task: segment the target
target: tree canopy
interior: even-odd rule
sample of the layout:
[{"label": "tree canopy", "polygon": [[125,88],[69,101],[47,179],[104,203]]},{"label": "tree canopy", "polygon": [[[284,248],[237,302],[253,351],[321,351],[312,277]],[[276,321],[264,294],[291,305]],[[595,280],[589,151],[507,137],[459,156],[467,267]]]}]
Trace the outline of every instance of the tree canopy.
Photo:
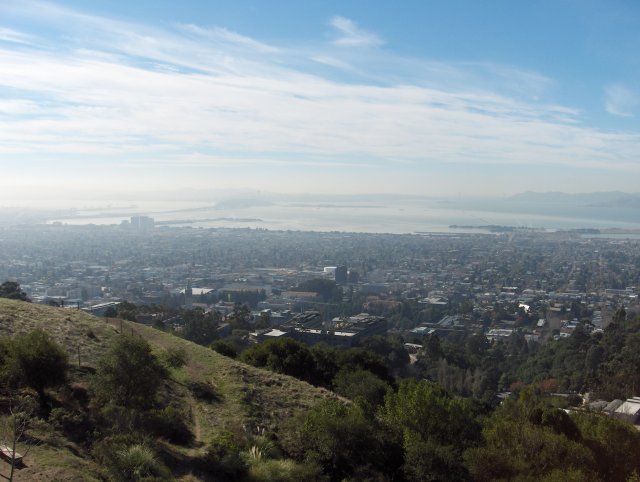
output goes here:
[{"label": "tree canopy", "polygon": [[153,405],[157,393],[166,374],[163,366],[152,352],[149,344],[144,339],[125,335],[118,337],[110,349],[99,361],[92,385],[93,393],[101,405],[110,403],[128,408],[145,409]]},{"label": "tree canopy", "polygon": [[15,336],[11,353],[15,360],[15,366],[19,371],[19,376],[22,382],[36,391],[42,400],[45,388],[61,385],[65,382],[68,365],[68,354],[45,332],[39,328],[27,334]]},{"label": "tree canopy", "polygon": [[7,281],[0,285],[0,298],[5,298],[24,301],[30,301],[25,292],[21,288],[17,282]]}]

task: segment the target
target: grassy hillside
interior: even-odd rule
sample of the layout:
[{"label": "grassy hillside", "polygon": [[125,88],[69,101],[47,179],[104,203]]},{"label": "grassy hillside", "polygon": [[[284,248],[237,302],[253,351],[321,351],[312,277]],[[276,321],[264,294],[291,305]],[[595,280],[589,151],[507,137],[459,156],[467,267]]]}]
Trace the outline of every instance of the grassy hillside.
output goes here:
[{"label": "grassy hillside", "polygon": [[[171,370],[171,376],[165,388],[165,395],[186,409],[190,416],[187,422],[195,440],[187,447],[162,442],[165,454],[170,460],[170,467],[178,480],[201,480],[191,474],[190,461],[204,450],[205,444],[220,432],[245,433],[261,429],[277,435],[284,423],[296,414],[306,410],[324,398],[336,396],[331,392],[317,388],[293,378],[258,369],[235,361],[206,348],[148,327],[126,321],[98,318],[74,309],[64,309],[0,299],[0,336],[11,336],[41,327],[69,353],[71,384],[85,385],[98,360],[121,331],[145,338],[160,357],[169,349],[183,347],[187,353],[187,363],[181,368]],[[77,446],[50,427],[44,426],[38,434],[41,443],[33,449],[25,459],[25,467],[20,470],[15,480],[35,481],[54,480],[69,481],[102,480],[103,472],[81,446]],[[204,383],[211,387],[213,396],[196,398],[189,388],[195,382]]]}]

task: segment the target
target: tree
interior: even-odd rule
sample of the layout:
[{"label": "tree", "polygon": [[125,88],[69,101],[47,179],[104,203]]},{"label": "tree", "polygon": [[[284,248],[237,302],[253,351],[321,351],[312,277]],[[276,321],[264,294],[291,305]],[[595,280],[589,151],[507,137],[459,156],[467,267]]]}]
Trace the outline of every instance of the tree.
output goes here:
[{"label": "tree", "polygon": [[[9,451],[10,462],[9,475],[0,474],[0,476],[9,481],[13,481],[14,474],[16,466],[16,458],[20,453],[20,456],[25,457],[34,445],[27,436],[26,432],[32,423],[36,405],[35,400],[29,396],[19,397],[15,397],[11,396],[8,401],[9,405],[8,412],[9,416],[4,419],[4,423],[1,429],[1,442]],[[23,449],[18,450],[21,445]]]},{"label": "tree", "polygon": [[24,301],[30,301],[27,296],[25,292],[21,289],[19,284],[16,282],[6,281],[0,285],[0,298],[5,298]]},{"label": "tree", "polygon": [[297,449],[301,448],[306,462],[319,465],[332,481],[353,480],[389,480],[381,474],[393,475],[397,468],[399,458],[392,447],[387,447],[383,438],[376,428],[374,421],[366,418],[360,408],[354,405],[348,406],[337,400],[324,400],[309,412],[302,427]]},{"label": "tree", "polygon": [[156,395],[166,374],[165,369],[151,351],[150,345],[143,339],[130,336],[122,335],[115,342],[107,353],[99,360],[96,372],[92,381],[92,390],[98,402],[104,405],[109,403],[132,409],[147,409],[154,403]]},{"label": "tree", "polygon": [[310,352],[313,358],[316,372],[316,384],[323,387],[328,388],[332,387],[333,380],[339,370],[337,359],[338,353],[338,349],[325,343],[319,343],[314,345],[310,348]]},{"label": "tree", "polygon": [[359,369],[354,371],[343,370],[339,372],[333,380],[334,390],[337,393],[348,398],[357,403],[368,413],[373,413],[376,408],[382,403],[387,392],[391,388],[389,384],[374,375],[368,371]]},{"label": "tree", "polygon": [[233,329],[237,329],[250,330],[251,326],[249,322],[251,318],[251,313],[247,305],[239,303],[234,303],[234,307],[232,312],[227,318],[227,320],[230,324]]},{"label": "tree", "polygon": [[255,322],[254,327],[256,329],[266,329],[271,327],[271,316],[269,312],[267,311],[263,311]]},{"label": "tree", "polygon": [[333,302],[338,303],[342,301],[343,294],[343,290],[337,285],[335,281],[323,279],[312,279],[303,282],[296,287],[294,291],[313,292],[319,293],[324,302]]},{"label": "tree", "polygon": [[425,381],[405,380],[400,383],[397,393],[390,393],[386,396],[384,405],[379,411],[379,419],[404,448],[404,475],[410,481],[437,480],[469,480],[469,474],[459,458],[465,448],[474,446],[480,442],[480,426],[476,420],[480,407],[470,400],[453,398],[439,385]]},{"label": "tree", "polygon": [[362,347],[377,354],[385,359],[386,364],[390,370],[398,370],[406,366],[410,360],[409,355],[404,346],[404,342],[400,336],[390,334],[387,338],[379,335],[366,338],[362,341]]},{"label": "tree", "polygon": [[368,371],[372,373],[382,380],[391,380],[383,358],[374,353],[358,347],[338,351],[337,363],[340,370],[345,370],[352,371],[360,369]]},{"label": "tree", "polygon": [[[465,452],[464,457],[468,468],[476,481],[506,480],[598,480],[595,476],[595,454],[583,443],[580,431],[573,420],[563,411],[553,406],[550,399],[537,397],[529,390],[523,390],[518,400],[507,400],[485,421],[483,431],[485,442],[484,447],[470,448]],[[604,479],[608,480],[625,480],[623,479]]]},{"label": "tree", "polygon": [[13,355],[15,359],[15,365],[19,372],[19,376],[24,384],[35,389],[42,404],[45,400],[45,388],[61,385],[66,381],[66,374],[68,367],[68,354],[50,338],[48,334],[39,328],[27,334],[17,336],[13,342]]},{"label": "tree", "polygon": [[230,343],[226,341],[222,340],[217,340],[210,345],[211,349],[222,355],[226,356],[230,358],[236,358],[238,354],[234,346]]},{"label": "tree", "polygon": [[216,311],[206,314],[200,309],[185,311],[185,321],[183,333],[184,338],[201,345],[208,345],[218,336],[217,329],[221,320],[221,314]]},{"label": "tree", "polygon": [[241,358],[243,362],[259,367],[264,367],[276,372],[286,374],[313,383],[315,376],[315,367],[314,360],[307,346],[302,343],[289,338],[275,340],[270,340],[251,347],[242,353]]}]

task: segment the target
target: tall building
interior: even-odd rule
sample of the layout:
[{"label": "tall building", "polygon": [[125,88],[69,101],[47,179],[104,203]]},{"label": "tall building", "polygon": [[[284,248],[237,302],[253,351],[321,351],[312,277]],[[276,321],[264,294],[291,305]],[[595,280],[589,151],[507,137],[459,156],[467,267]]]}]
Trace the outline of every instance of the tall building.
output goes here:
[{"label": "tall building", "polygon": [[184,305],[186,309],[191,309],[193,306],[193,290],[191,284],[191,279],[188,279],[185,291],[185,301]]},{"label": "tall building", "polygon": [[347,266],[341,265],[343,266],[337,266],[335,270],[335,280],[337,284],[346,284],[348,280],[348,273]]},{"label": "tall building", "polygon": [[145,232],[148,231],[153,230],[154,226],[154,218],[146,216],[132,216],[130,221],[132,229]]}]

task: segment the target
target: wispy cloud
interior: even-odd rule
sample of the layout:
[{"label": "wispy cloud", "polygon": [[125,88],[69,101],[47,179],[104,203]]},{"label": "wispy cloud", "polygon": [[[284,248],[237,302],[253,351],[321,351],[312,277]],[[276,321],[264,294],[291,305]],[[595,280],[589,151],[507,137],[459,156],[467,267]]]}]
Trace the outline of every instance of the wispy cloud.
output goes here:
[{"label": "wispy cloud", "polygon": [[191,24],[178,26],[184,31],[209,40],[218,41],[223,41],[229,44],[243,47],[247,47],[258,52],[276,53],[281,50],[276,47],[257,41],[256,40],[221,27],[205,28]]},{"label": "wispy cloud", "polygon": [[640,96],[632,90],[621,84],[613,84],[605,87],[605,110],[610,114],[622,117],[633,117],[636,109],[640,102]]},{"label": "wispy cloud", "polygon": [[[579,110],[543,100],[553,81],[547,77],[515,67],[476,63],[451,63],[399,58],[373,48],[367,57],[354,55],[352,50],[324,44],[304,48],[273,46],[223,28],[188,25],[153,27],[83,14],[47,3],[32,4],[20,14],[35,24],[44,22],[57,35],[54,49],[49,39],[34,40],[28,49],[0,43],[0,158],[59,166],[81,163],[85,172],[93,166],[135,168],[142,166],[200,170],[207,168],[245,179],[247,167],[325,170],[338,176],[339,169],[361,169],[363,178],[376,171],[382,177],[400,166],[426,172],[435,164],[515,165],[588,167],[625,172],[639,173],[640,134],[636,132],[609,132],[585,125]],[[333,23],[342,34],[340,45],[379,45],[382,40],[338,16]],[[613,90],[613,112],[628,113],[628,98]],[[328,65],[338,69],[338,73],[317,70]],[[12,31],[14,36],[29,36],[29,32]],[[300,175],[300,179],[313,184],[313,177]]]},{"label": "wispy cloud", "polygon": [[21,44],[27,44],[31,43],[31,36],[25,34],[9,28],[0,27],[0,42],[4,41],[9,42]]},{"label": "wispy cloud", "polygon": [[330,21],[330,25],[336,29],[340,36],[332,42],[337,45],[362,47],[367,46],[376,46],[381,45],[384,43],[382,39],[375,34],[361,28],[353,21],[347,18],[340,16],[334,16]]}]

